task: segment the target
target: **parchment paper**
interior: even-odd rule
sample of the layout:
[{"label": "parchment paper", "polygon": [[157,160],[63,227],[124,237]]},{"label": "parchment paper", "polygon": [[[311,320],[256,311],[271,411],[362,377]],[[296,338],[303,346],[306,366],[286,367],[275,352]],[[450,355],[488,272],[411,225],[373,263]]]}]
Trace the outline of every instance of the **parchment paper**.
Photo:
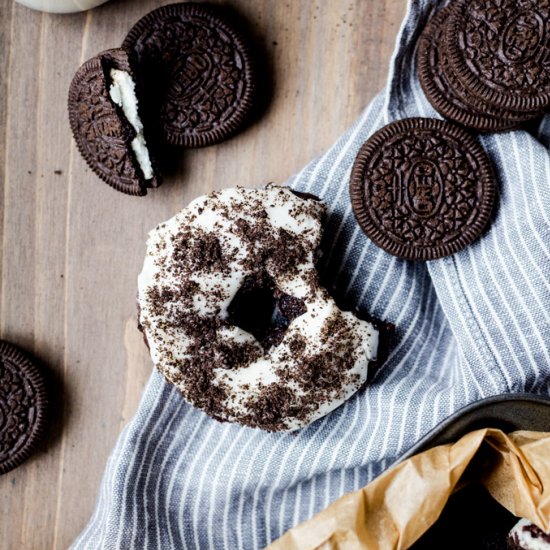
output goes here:
[{"label": "parchment paper", "polygon": [[468,434],[455,443],[436,447],[414,456],[392,468],[362,489],[344,496],[309,520],[290,530],[269,546],[269,550],[305,550],[309,549],[338,550],[391,550],[408,548],[436,521],[453,491],[475,474],[497,501],[517,517],[526,517],[546,532],[550,531],[550,433],[519,431],[507,435],[496,429],[483,429]]}]

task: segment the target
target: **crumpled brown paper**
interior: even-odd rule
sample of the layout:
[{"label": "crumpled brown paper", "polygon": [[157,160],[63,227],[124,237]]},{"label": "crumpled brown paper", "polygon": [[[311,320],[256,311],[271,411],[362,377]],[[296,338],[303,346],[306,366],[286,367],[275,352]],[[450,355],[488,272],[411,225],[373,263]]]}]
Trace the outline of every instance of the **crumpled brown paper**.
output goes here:
[{"label": "crumpled brown paper", "polygon": [[344,496],[309,520],[290,530],[286,534],[269,546],[269,550],[305,550],[309,549],[338,550],[395,550],[408,548],[436,521],[447,501],[474,457],[484,460],[480,480],[496,500],[516,516],[528,518],[546,532],[550,531],[550,433],[519,431],[507,435],[497,429],[483,429],[468,434],[455,443],[436,447],[412,457],[392,468],[362,489]]}]

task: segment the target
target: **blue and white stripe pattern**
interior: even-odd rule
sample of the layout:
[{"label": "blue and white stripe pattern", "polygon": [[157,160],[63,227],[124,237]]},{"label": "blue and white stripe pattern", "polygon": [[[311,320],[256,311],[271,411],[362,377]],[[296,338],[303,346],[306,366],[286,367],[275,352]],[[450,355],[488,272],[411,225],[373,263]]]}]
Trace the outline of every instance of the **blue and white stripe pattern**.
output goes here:
[{"label": "blue and white stripe pattern", "polygon": [[293,526],[315,514],[343,494],[364,485],[387,468],[430,429],[459,408],[481,398],[504,392],[550,393],[550,194],[549,117],[532,133],[518,131],[479,137],[495,165],[500,187],[498,206],[489,230],[471,246],[450,257],[426,263],[402,261],[378,249],[359,230],[351,211],[347,188],[351,167],[359,147],[374,131],[393,120],[413,116],[438,117],[418,86],[413,60],[415,42],[429,15],[441,4],[435,0],[412,0],[394,54],[387,90],[375,99],[355,124],[325,155],[314,161],[289,182],[294,188],[320,195],[330,208],[323,270],[336,296],[355,302],[376,317],[396,324],[396,338],[388,359],[368,386],[336,411],[296,434],[273,434],[216,422],[188,405],[160,374],[152,374],[136,416],[124,430],[109,460],[94,515],[73,548],[220,549],[262,548]]}]

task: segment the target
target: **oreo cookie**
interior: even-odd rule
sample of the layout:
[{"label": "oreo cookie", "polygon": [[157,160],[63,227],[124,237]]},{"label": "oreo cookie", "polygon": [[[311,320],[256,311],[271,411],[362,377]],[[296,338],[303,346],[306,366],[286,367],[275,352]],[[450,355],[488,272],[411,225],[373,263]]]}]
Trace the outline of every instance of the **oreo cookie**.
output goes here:
[{"label": "oreo cookie", "polygon": [[408,118],[389,124],[374,134],[361,148],[357,156],[351,173],[350,194],[354,214],[361,228],[374,243],[393,255],[410,260],[431,260],[453,254],[478,238],[490,219],[496,195],[496,181],[489,159],[480,144],[467,132],[459,126],[441,120],[422,118]]},{"label": "oreo cookie", "polygon": [[193,3],[181,3],[161,7],[147,14],[134,25],[123,42],[123,48],[135,54],[143,80],[148,105],[151,110],[151,121],[160,125],[159,132],[168,144],[187,147],[199,147],[215,144],[225,139],[242,127],[252,110],[256,83],[256,73],[250,48],[245,38],[221,9],[213,6]]},{"label": "oreo cookie", "polygon": [[141,196],[147,194],[147,189],[160,185],[160,178],[150,144],[149,135],[144,128],[138,81],[128,54],[124,49],[111,49],[103,52],[84,63],[77,71],[70,85],[68,101],[69,120],[78,149],[93,171],[103,180],[117,190],[127,194]]},{"label": "oreo cookie", "polygon": [[483,132],[501,131],[516,128],[530,116],[526,113],[519,113],[485,104],[467,90],[458,79],[449,64],[446,48],[445,39],[446,24],[452,10],[452,6],[447,6],[433,16],[423,31],[420,38],[417,53],[417,65],[419,80],[423,90],[433,107],[443,116],[463,126]]},{"label": "oreo cookie", "polygon": [[446,26],[446,36],[447,52],[450,65],[460,81],[471,94],[487,104],[514,111],[531,113],[546,110],[550,104],[550,43],[548,39],[550,32],[550,2],[537,0],[456,0]]},{"label": "oreo cookie", "polygon": [[14,345],[0,339],[0,474],[4,474],[18,466],[28,457],[43,433],[46,424],[47,400],[44,378],[35,364],[24,352]]}]

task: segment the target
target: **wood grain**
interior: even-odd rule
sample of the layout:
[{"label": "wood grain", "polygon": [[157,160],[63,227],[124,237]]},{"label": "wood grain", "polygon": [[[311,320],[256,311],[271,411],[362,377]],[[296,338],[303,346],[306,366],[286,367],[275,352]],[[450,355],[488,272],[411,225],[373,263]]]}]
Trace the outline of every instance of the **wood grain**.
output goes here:
[{"label": "wood grain", "polygon": [[194,197],[216,188],[238,185],[251,186],[283,181],[324,150],[349,126],[385,82],[388,64],[399,24],[405,12],[405,0],[231,0],[232,8],[248,21],[272,81],[272,96],[262,116],[241,134],[221,145],[182,153],[173,174],[167,176],[164,186],[142,199],[121,195],[99,181],[80,157],[70,135],[66,110],[66,93],[73,74],[81,63],[103,49],[119,46],[130,26],[147,11],[170,1],[138,0],[114,0],[88,13],[62,16],[35,12],[6,0],[0,0],[0,223],[0,336],[25,347],[42,361],[51,381],[54,418],[45,442],[27,463],[0,478],[0,550],[66,548],[84,527],[92,512],[106,458],[123,426],[133,414],[152,366],[135,325],[136,277],[140,269],[148,230],[172,215]]}]

